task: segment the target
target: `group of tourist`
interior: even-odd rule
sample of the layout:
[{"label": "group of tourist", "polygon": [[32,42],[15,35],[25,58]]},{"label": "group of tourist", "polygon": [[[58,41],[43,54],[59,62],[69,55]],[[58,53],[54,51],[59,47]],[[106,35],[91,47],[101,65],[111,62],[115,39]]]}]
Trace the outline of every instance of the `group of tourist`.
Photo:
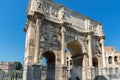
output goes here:
[{"label": "group of tourist", "polygon": [[[75,80],[80,80],[79,77],[76,77]],[[67,79],[70,80],[71,80],[71,78]]]}]

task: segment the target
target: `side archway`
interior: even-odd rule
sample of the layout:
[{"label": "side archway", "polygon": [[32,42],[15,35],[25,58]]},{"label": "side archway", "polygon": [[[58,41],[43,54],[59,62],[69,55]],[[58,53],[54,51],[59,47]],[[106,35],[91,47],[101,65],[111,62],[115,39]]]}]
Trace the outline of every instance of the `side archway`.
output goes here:
[{"label": "side archway", "polygon": [[97,57],[93,57],[92,62],[93,60],[93,65],[94,67],[98,67],[98,58]]},{"label": "side archway", "polygon": [[56,57],[54,53],[55,52],[49,51],[47,51],[43,53],[42,58],[43,56],[46,60],[46,80],[55,80],[55,69]]}]

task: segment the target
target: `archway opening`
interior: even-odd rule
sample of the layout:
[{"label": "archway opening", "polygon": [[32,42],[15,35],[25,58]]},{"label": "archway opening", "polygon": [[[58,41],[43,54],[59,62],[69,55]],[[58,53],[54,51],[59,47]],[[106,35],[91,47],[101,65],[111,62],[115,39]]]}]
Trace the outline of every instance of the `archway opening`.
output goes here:
[{"label": "archway opening", "polygon": [[118,61],[118,57],[116,55],[114,58],[114,62],[117,62]]},{"label": "archway opening", "polygon": [[[83,64],[82,66],[83,62],[83,58],[84,56],[82,52],[82,46],[78,40],[73,40],[75,41],[72,41],[67,44],[67,48],[70,52],[71,56],[71,60],[69,60],[69,63],[73,65],[67,66],[71,68],[70,70],[71,79],[73,80],[76,79],[77,76],[79,79],[82,79],[82,68]],[[71,67],[71,66],[72,66],[73,67]],[[69,71],[68,70],[68,72],[69,72]]]},{"label": "archway opening", "polygon": [[94,67],[94,76],[98,76],[96,75],[99,74],[98,63],[98,58],[97,57],[93,57],[92,60],[93,62],[92,63]]},{"label": "archway opening", "polygon": [[55,80],[55,55],[52,51],[48,51],[44,53],[43,53],[42,57],[43,55],[42,62],[43,66],[42,67],[42,72],[41,76],[42,74],[41,80]]},{"label": "archway opening", "polygon": [[112,57],[110,55],[108,58],[108,63],[111,64],[112,64]]},{"label": "archway opening", "polygon": [[93,59],[93,65],[94,67],[98,67],[98,59],[95,57],[93,57],[92,61]]}]

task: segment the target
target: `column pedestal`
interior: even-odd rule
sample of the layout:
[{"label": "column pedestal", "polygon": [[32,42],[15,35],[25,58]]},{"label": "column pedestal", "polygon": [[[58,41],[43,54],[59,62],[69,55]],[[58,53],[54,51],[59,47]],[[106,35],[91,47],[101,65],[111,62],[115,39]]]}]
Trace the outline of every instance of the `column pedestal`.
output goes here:
[{"label": "column pedestal", "polygon": [[102,67],[101,71],[101,75],[108,79],[108,75],[109,69],[105,68],[107,67]]},{"label": "column pedestal", "polygon": [[66,72],[67,70],[67,66],[63,65],[62,67],[61,65],[61,76],[60,80],[67,80]]},{"label": "column pedestal", "polygon": [[41,80],[41,73],[42,69],[41,71],[41,65],[33,64],[35,65],[32,65],[33,78],[33,80]]},{"label": "column pedestal", "polygon": [[32,68],[30,66],[26,65],[24,65],[23,78],[23,80],[33,80],[32,73]]},{"label": "column pedestal", "polygon": [[82,66],[83,64],[82,70],[82,80],[86,80],[86,76],[87,72],[86,71],[86,53],[84,53],[83,62]]},{"label": "column pedestal", "polygon": [[82,80],[86,80],[86,68],[82,68]]},{"label": "column pedestal", "polygon": [[94,72],[93,74],[94,71],[94,67],[88,67],[87,70],[87,80],[94,80]]}]

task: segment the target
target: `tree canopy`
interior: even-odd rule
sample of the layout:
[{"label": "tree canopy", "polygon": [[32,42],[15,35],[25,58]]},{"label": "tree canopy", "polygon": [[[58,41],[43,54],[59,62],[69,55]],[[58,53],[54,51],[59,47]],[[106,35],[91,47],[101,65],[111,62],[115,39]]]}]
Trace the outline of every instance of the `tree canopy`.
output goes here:
[{"label": "tree canopy", "polygon": [[23,68],[21,63],[16,61],[14,62],[16,70],[21,70]]}]

